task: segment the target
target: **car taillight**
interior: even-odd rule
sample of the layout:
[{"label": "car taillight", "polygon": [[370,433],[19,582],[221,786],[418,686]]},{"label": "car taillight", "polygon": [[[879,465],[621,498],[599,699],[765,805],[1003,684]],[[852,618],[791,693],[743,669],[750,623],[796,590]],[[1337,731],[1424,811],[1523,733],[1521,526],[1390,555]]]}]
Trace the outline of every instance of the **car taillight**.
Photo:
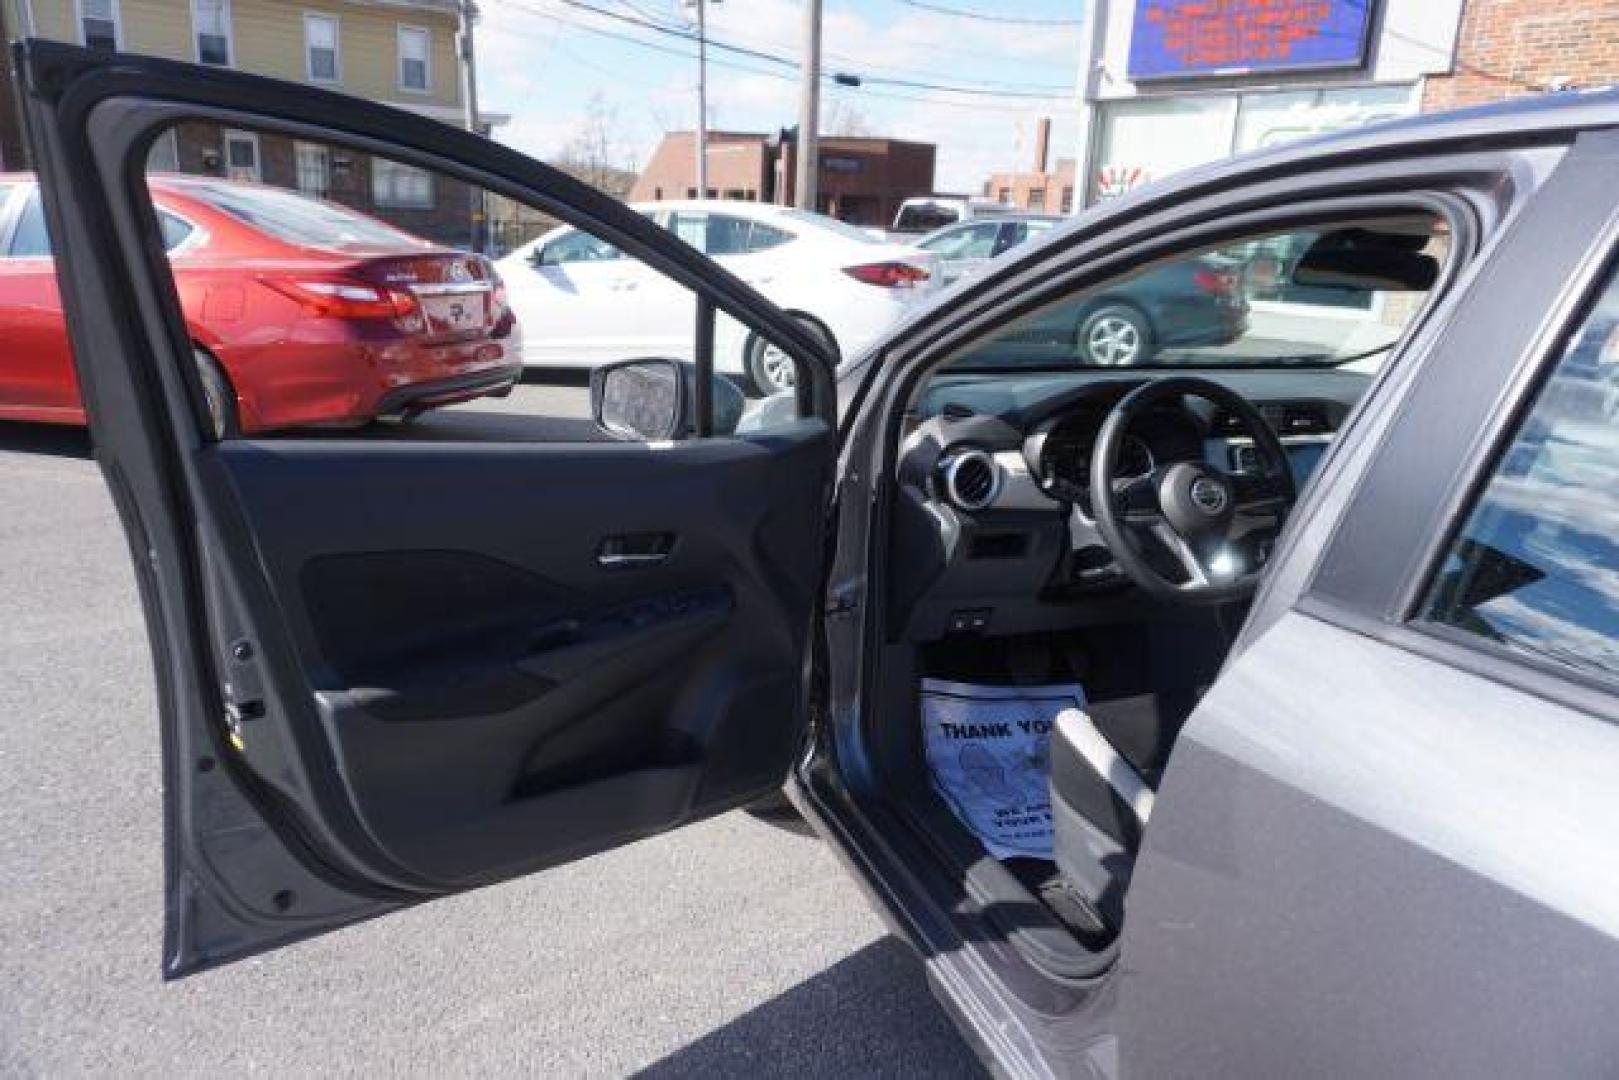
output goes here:
[{"label": "car taillight", "polygon": [[930,278],[928,270],[903,262],[890,261],[843,267],[843,272],[861,282],[875,286],[891,288],[907,288],[914,287]]},{"label": "car taillight", "polygon": [[344,319],[395,319],[407,330],[419,330],[425,326],[419,301],[412,292],[345,278],[267,277],[260,278],[261,283],[296,302],[311,316]]},{"label": "car taillight", "polygon": [[1206,268],[1199,268],[1193,271],[1192,278],[1194,285],[1206,292],[1215,294],[1226,295],[1235,291],[1235,275]]}]

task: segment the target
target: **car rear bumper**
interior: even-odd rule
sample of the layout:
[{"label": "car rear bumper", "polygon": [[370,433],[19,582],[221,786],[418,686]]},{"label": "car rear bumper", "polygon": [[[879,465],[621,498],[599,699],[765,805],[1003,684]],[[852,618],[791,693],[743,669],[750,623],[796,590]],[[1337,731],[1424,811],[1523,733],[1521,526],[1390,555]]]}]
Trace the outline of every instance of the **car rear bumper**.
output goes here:
[{"label": "car rear bumper", "polygon": [[487,396],[505,396],[521,378],[523,366],[519,363],[504,368],[400,386],[382,395],[375,404],[376,415],[386,417],[412,414],[426,409]]}]

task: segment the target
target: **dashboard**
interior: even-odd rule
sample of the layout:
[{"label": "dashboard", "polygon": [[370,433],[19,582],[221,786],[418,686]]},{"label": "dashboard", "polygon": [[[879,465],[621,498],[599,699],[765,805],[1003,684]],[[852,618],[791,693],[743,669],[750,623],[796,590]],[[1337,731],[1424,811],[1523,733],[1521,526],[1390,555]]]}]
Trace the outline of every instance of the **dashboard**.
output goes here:
[{"label": "dashboard", "polygon": [[[1091,372],[948,374],[934,378],[908,415],[899,463],[899,495],[892,541],[891,633],[912,640],[932,640],[962,633],[1008,635],[1127,619],[1150,601],[1127,583],[1095,527],[1089,492],[1091,459],[1100,429],[1116,403],[1152,373]],[[1364,374],[1321,369],[1196,371],[1252,401],[1282,438],[1299,489],[1310,479],[1339,428],[1371,380]],[[1176,461],[1200,461],[1234,474],[1257,468],[1254,448],[1240,420],[1197,398],[1147,411],[1130,425],[1119,463],[1121,478],[1144,476]],[[1245,536],[1234,556],[1252,567],[1267,559],[1277,530]]]}]

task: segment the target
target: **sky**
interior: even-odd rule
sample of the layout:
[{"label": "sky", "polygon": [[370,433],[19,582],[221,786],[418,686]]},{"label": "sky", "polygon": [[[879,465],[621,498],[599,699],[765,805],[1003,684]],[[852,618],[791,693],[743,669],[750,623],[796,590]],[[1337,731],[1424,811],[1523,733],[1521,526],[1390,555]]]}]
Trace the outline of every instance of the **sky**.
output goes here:
[{"label": "sky", "polygon": [[[824,0],[823,63],[826,72],[993,90],[983,95],[873,83],[853,88],[823,84],[822,130],[834,130],[854,117],[868,133],[937,144],[936,190],[977,193],[991,172],[1031,168],[1036,119],[1054,117],[1052,158],[1073,156],[1081,0],[921,0]],[[619,164],[635,169],[646,163],[664,131],[693,129],[697,110],[697,45],[581,10],[580,3],[649,21],[692,25],[693,11],[678,0],[555,0],[481,0],[477,42],[481,109],[510,116],[495,137],[535,157],[554,158],[584,126],[593,98],[606,107]],[[708,121],[713,129],[772,132],[797,122],[797,67],[711,50]],[[798,0],[708,0],[710,39],[795,60],[800,52],[803,15]],[[1018,24],[984,21],[930,9],[927,5],[1044,22]],[[659,51],[623,40],[624,36],[653,43]]]}]

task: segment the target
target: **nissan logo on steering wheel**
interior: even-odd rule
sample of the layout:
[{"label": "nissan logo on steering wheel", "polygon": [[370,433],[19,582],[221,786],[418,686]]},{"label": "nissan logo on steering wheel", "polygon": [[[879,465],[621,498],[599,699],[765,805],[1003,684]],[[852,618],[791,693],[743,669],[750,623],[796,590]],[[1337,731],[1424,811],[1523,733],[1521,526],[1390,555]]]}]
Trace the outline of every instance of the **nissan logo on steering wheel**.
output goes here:
[{"label": "nissan logo on steering wheel", "polygon": [[1208,476],[1199,476],[1190,484],[1189,495],[1192,502],[1198,509],[1211,516],[1219,515],[1225,511],[1230,501],[1229,496],[1224,484]]}]

